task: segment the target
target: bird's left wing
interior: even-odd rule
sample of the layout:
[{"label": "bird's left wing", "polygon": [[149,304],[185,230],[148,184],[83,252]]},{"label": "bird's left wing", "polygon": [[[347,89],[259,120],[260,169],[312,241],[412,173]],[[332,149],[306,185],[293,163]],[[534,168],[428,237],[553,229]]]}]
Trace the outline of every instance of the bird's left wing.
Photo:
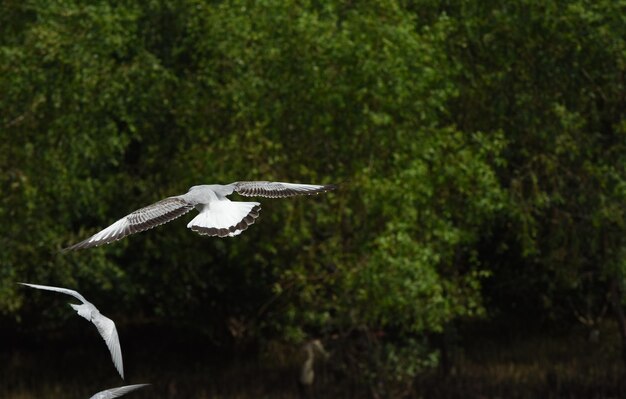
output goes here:
[{"label": "bird's left wing", "polygon": [[92,396],[90,399],[112,399],[117,398],[131,392],[149,385],[150,384],[134,384],[136,385],[131,385],[115,388],[109,389],[98,393]]},{"label": "bird's left wing", "polygon": [[298,195],[308,195],[322,193],[336,189],[337,185],[320,185],[304,184],[280,182],[258,181],[243,181],[230,184],[236,192],[244,196],[254,196],[274,198],[280,198]]},{"label": "bird's left wing", "polygon": [[108,227],[85,240],[64,249],[64,251],[87,248],[109,243],[120,239],[128,235],[140,232],[168,222],[177,218],[193,209],[194,205],[185,200],[182,196],[176,196],[167,198],[135,211],[112,224]]},{"label": "bird's left wing", "polygon": [[117,331],[114,322],[101,314],[95,317],[92,320],[106,344],[111,354],[111,357],[116,368],[122,378],[124,378],[123,364],[122,357],[121,348]]}]

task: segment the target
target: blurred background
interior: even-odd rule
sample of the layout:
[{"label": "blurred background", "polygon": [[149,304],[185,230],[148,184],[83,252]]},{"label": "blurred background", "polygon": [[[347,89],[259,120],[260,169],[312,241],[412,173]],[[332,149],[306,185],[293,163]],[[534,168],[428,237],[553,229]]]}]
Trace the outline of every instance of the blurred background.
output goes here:
[{"label": "blurred background", "polygon": [[[624,288],[626,265],[626,0],[401,1],[179,0],[113,1],[2,0],[0,16],[0,398],[86,398],[106,388],[149,381],[154,386],[127,396],[137,398],[604,398],[625,396],[626,326]],[[87,237],[134,210],[199,184],[228,183],[241,180],[266,180],[339,185],[338,191],[317,196],[262,201],[263,210],[256,224],[235,239],[203,238],[185,228],[190,216],[103,247],[68,253],[59,250]],[[71,297],[17,286],[18,281],[77,289],[117,324],[125,362],[126,381],[119,379],[97,330],[68,307]],[[313,384],[298,388],[298,376],[316,338],[329,356],[315,356]]]}]

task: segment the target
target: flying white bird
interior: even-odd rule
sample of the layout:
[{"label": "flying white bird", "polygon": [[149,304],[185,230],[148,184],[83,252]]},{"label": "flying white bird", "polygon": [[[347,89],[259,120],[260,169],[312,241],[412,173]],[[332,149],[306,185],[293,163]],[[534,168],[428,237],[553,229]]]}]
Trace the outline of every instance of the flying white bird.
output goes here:
[{"label": "flying white bird", "polygon": [[134,385],[131,385],[110,389],[103,391],[97,393],[88,399],[110,399],[117,398],[131,392],[149,385],[150,384],[138,384]]},{"label": "flying white bird", "polygon": [[110,352],[114,364],[121,377],[124,378],[122,357],[118,334],[114,322],[100,313],[96,307],[85,299],[81,294],[73,290],[57,287],[23,283],[19,284],[38,289],[53,291],[71,295],[83,303],[79,305],[75,304],[69,304],[79,315],[92,322],[97,328],[100,334],[104,340]]},{"label": "flying white bird", "polygon": [[188,223],[187,227],[198,234],[222,237],[232,237],[238,235],[254,223],[259,214],[261,208],[259,202],[231,202],[226,196],[236,192],[244,196],[256,196],[274,198],[279,198],[300,195],[317,194],[335,189],[336,185],[317,185],[259,181],[245,181],[232,183],[227,185],[200,185],[191,187],[188,192],[182,195],[169,197],[153,204],[135,211],[117,221],[108,227],[83,241],[66,248],[65,251],[92,247],[113,242],[131,234],[141,232],[173,220],[195,208],[199,211],[198,215]]}]

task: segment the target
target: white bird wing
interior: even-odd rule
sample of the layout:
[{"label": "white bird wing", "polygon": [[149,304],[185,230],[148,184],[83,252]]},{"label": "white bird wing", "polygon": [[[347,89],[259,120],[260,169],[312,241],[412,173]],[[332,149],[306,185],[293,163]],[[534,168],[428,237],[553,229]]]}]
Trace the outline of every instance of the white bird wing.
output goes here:
[{"label": "white bird wing", "polygon": [[308,195],[322,193],[336,189],[337,185],[323,185],[301,184],[280,182],[258,181],[243,181],[230,184],[236,192],[244,196],[256,196],[272,198],[280,198],[298,195]]},{"label": "white bird wing", "polygon": [[58,287],[41,285],[25,283],[17,283],[26,286],[33,288],[51,291],[63,293],[74,297],[84,303],[89,303],[83,296],[76,291],[64,288]]},{"label": "white bird wing", "polygon": [[115,324],[112,320],[101,314],[97,314],[92,320],[106,344],[111,354],[111,357],[116,368],[122,378],[124,378],[123,364],[122,357],[121,348],[118,335]]},{"label": "white bird wing", "polygon": [[136,385],[131,385],[115,388],[114,388],[99,392],[92,396],[90,399],[112,399],[117,398],[131,392],[149,385],[150,384],[134,384]]},{"label": "white bird wing", "polygon": [[194,205],[188,202],[181,196],[170,197],[135,211],[114,223],[105,229],[82,241],[63,250],[66,251],[94,247],[102,244],[106,244],[120,239],[128,235],[144,231],[173,220],[183,215],[193,209]]}]

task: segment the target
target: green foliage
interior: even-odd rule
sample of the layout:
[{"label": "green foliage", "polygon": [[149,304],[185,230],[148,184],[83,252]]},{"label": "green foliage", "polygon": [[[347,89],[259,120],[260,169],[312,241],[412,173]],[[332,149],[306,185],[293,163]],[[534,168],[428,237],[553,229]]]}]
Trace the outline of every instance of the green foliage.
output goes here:
[{"label": "green foliage", "polygon": [[[624,15],[626,4],[622,1],[593,1],[541,2],[521,0],[500,4],[466,2],[449,11],[453,20],[458,21],[449,49],[450,56],[463,65],[463,79],[459,80],[461,94],[454,103],[459,127],[464,130],[503,130],[510,145],[505,150],[507,164],[499,170],[499,179],[509,192],[509,215],[502,219],[506,226],[502,242],[510,248],[520,242],[522,254],[516,255],[505,248],[510,257],[522,255],[530,267],[540,266],[533,271],[539,281],[547,304],[563,305],[561,298],[574,296],[589,272],[598,280],[607,280],[623,275],[626,243],[624,236],[626,198],[622,189],[626,180],[626,137],[624,133],[626,50]],[[605,297],[606,289],[594,293],[601,298]],[[508,268],[519,260],[509,260]],[[518,279],[514,271],[510,278]]]}]

